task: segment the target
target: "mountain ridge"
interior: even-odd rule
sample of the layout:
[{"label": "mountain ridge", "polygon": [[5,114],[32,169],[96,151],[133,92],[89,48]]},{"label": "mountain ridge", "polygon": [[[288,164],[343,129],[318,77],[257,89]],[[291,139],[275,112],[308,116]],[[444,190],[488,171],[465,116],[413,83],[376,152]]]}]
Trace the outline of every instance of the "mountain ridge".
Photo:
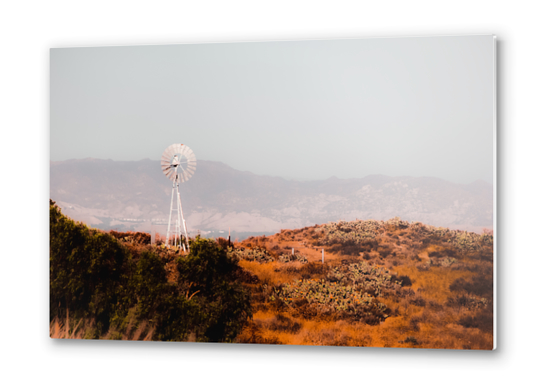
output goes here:
[{"label": "mountain ridge", "polygon": [[[198,160],[196,173],[188,182],[181,184],[181,195],[186,219],[191,230],[206,231],[231,228],[236,231],[275,232],[285,228],[296,228],[338,220],[363,219],[386,220],[397,215],[404,220],[421,221],[433,225],[480,232],[484,228],[492,228],[493,216],[493,186],[482,179],[469,184],[459,184],[433,177],[370,175],[362,178],[313,180],[303,181],[289,180],[276,176],[257,175],[249,171],[239,171],[221,162]],[[50,162],[50,197],[77,220],[105,229],[116,226],[125,229],[150,230],[150,220],[166,220],[169,214],[171,183],[161,172],[159,160],[121,161],[88,158]],[[131,224],[118,219],[141,220]]]}]

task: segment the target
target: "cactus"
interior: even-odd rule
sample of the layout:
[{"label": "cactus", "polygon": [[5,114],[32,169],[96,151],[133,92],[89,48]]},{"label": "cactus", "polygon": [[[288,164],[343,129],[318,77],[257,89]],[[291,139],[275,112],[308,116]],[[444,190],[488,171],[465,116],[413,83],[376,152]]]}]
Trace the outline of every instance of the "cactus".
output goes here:
[{"label": "cactus", "polygon": [[360,243],[366,240],[374,239],[378,234],[384,223],[380,221],[370,220],[363,221],[358,219],[357,221],[347,222],[343,221],[328,223],[319,228],[318,231],[324,234],[322,242],[325,244],[330,244],[338,242],[343,243],[349,242]]},{"label": "cactus", "polygon": [[276,287],[272,293],[273,300],[280,300],[291,308],[295,308],[295,301],[305,299],[310,305],[316,307],[319,313],[329,313],[333,312],[356,316],[362,315],[367,316],[373,314],[378,318],[384,319],[388,308],[377,300],[386,291],[398,289],[402,286],[398,281],[392,283],[392,276],[388,270],[382,267],[376,267],[364,262],[333,268],[324,279],[302,279]]},{"label": "cactus", "polygon": [[292,262],[294,261],[298,261],[302,263],[300,264],[304,264],[308,263],[308,259],[304,256],[299,254],[293,254],[295,255],[289,254],[283,254],[279,256],[279,262],[284,263]]},{"label": "cactus", "polygon": [[275,259],[270,255],[268,253],[266,249],[257,247],[253,248],[234,248],[228,247],[228,257],[243,259],[249,261],[253,261],[257,262],[261,264],[264,263],[273,262]]}]

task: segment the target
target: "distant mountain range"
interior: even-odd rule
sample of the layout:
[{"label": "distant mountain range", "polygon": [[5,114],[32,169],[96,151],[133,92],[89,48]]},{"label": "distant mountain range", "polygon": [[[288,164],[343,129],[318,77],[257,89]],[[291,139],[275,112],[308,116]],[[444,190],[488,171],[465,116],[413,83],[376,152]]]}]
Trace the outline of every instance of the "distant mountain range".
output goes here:
[{"label": "distant mountain range", "polygon": [[[191,234],[197,231],[233,231],[239,233],[273,233],[286,228],[290,229],[339,220],[370,219],[384,220],[397,216],[409,221],[420,221],[426,224],[478,232],[493,225],[493,189],[491,184],[480,180],[466,185],[453,183],[433,177],[393,177],[373,175],[357,179],[339,179],[334,177],[319,181],[297,181],[255,174],[236,170],[220,162],[198,160],[196,173],[189,181],[181,184],[181,194],[185,216]],[[50,163],[50,195],[69,217],[101,229],[139,230],[150,231],[151,220],[167,220],[170,205],[171,183],[161,172],[160,162],[147,159],[139,161],[114,161],[88,158]]]}]

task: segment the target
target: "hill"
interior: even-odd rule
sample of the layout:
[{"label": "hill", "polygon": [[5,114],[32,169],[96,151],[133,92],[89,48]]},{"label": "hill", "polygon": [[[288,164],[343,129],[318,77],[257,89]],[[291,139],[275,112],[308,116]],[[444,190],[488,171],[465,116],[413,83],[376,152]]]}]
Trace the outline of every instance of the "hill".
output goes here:
[{"label": "hill", "polygon": [[240,258],[240,265],[255,276],[252,284],[254,316],[252,323],[245,327],[238,340],[242,342],[291,344],[468,349],[493,349],[493,236],[489,233],[479,234],[433,227],[420,223],[409,223],[396,218],[386,221],[359,221],[331,223],[293,230],[284,230],[273,236],[254,237],[237,244],[231,253]]},{"label": "hill", "polygon": [[[370,219],[385,220],[398,216],[410,221],[419,221],[432,225],[481,232],[483,228],[493,228],[493,189],[489,183],[479,181],[466,185],[452,183],[437,178],[419,177],[393,177],[374,175],[358,179],[331,179],[316,181],[302,181],[288,180],[278,177],[262,176],[236,170],[220,162],[198,160],[198,169],[192,179],[182,185],[181,192],[188,225],[192,235],[213,231],[215,236],[229,228],[241,239],[252,234],[272,234],[283,228],[298,228],[340,220]],[[50,197],[73,218],[102,229],[150,231],[150,220],[165,220],[169,214],[171,184],[162,174],[158,161],[147,160],[135,161],[119,161],[92,159],[50,162]]]},{"label": "hill", "polygon": [[271,236],[259,236],[232,243],[222,238],[216,240],[190,239],[191,251],[187,253],[178,248],[165,248],[161,241],[151,246],[149,234],[133,232],[104,232],[73,223],[51,205],[51,336],[56,337],[83,337],[149,340],[228,341],[242,343],[470,349],[493,349],[493,235],[438,228],[417,222],[411,223],[395,218],[386,221],[364,220],[334,222],[291,230],[283,230]]}]

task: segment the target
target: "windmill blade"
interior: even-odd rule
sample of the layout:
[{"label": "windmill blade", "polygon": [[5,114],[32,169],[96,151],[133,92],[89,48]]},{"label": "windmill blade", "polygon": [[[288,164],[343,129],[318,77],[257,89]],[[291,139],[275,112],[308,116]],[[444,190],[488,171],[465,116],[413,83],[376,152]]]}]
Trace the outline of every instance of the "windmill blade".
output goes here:
[{"label": "windmill blade", "polygon": [[166,172],[172,168],[170,164],[168,163],[166,163],[161,165],[162,172],[166,173]]},{"label": "windmill blade", "polygon": [[165,155],[169,158],[170,158],[174,155],[175,151],[173,147],[174,146],[170,146],[164,151],[164,155]]},{"label": "windmill blade", "polygon": [[187,175],[186,171],[184,171],[180,173],[182,182],[186,181],[188,178],[187,179]]},{"label": "windmill blade", "polygon": [[175,154],[176,153],[182,153],[183,149],[183,148],[182,144],[174,144],[171,146]]}]

